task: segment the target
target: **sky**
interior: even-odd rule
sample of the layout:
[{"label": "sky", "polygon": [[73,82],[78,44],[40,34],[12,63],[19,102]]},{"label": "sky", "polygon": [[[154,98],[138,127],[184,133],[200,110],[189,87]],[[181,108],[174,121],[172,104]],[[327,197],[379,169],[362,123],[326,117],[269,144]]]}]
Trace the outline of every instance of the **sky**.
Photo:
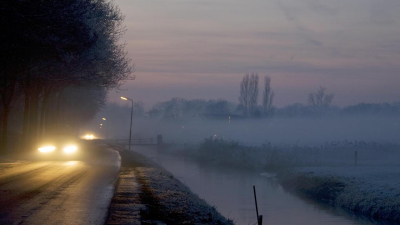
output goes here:
[{"label": "sky", "polygon": [[315,91],[322,86],[335,95],[333,105],[343,106],[363,102],[371,103],[400,101],[400,12],[400,0],[394,0],[264,0],[115,0],[125,17],[124,24],[127,30],[121,41],[126,44],[126,49],[135,66],[135,80],[127,82],[121,87],[122,91],[110,91],[109,102],[119,102],[119,96],[123,95],[131,98],[135,101],[145,101],[147,108],[159,101],[165,101],[175,97],[190,99],[217,99],[221,98],[238,103],[240,81],[246,73],[258,73],[260,77],[260,92],[259,103],[261,103],[263,77],[267,75],[271,77],[271,85],[275,95],[274,104],[279,107],[298,102],[306,104],[308,94]]}]

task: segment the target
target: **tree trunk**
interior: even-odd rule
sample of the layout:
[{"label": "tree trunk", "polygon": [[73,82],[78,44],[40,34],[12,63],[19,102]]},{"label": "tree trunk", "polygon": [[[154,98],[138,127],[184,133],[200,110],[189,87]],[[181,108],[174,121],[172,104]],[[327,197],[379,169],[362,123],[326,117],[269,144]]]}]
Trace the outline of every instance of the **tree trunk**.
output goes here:
[{"label": "tree trunk", "polygon": [[29,143],[32,144],[37,140],[38,134],[38,117],[39,101],[40,91],[39,84],[40,83],[36,84],[30,96],[30,107],[29,126],[29,130],[28,128],[29,135],[29,139],[30,139]]},{"label": "tree trunk", "polygon": [[9,116],[11,109],[11,104],[16,86],[16,82],[11,82],[9,86],[9,90],[8,94],[9,94],[7,97],[7,93],[3,93],[2,96],[3,108],[2,129],[1,136],[0,151],[3,151],[3,154],[7,149],[7,144],[8,126],[8,122]]},{"label": "tree trunk", "polygon": [[2,115],[3,115],[2,120],[2,125],[1,140],[1,144],[0,149],[1,153],[5,153],[7,149],[7,143],[8,125],[8,121],[10,110],[10,106],[8,105],[9,106],[4,106],[3,112]]},{"label": "tree trunk", "polygon": [[49,96],[50,92],[45,92],[45,95],[44,93],[43,98],[40,113],[39,130],[39,137],[42,137],[44,134],[45,133],[44,124],[46,117],[46,109]]},{"label": "tree trunk", "polygon": [[29,127],[29,123],[30,105],[30,87],[28,80],[24,89],[24,108],[23,119],[22,138],[22,149],[23,149],[28,146],[28,139],[29,133],[28,135]]},{"label": "tree trunk", "polygon": [[56,106],[56,118],[55,116],[57,126],[56,127],[57,130],[60,130],[61,128],[62,110],[61,112],[62,93],[64,92],[60,91],[58,94]]}]

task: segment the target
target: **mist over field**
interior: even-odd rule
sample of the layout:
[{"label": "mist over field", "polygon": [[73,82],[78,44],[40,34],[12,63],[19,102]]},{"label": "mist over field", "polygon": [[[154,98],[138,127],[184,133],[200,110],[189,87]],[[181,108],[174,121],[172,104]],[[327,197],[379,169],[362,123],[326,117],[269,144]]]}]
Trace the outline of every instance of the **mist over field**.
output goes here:
[{"label": "mist over field", "polygon": [[[157,134],[162,134],[165,142],[186,143],[196,144],[210,137],[216,137],[224,139],[237,141],[245,145],[258,145],[270,143],[274,145],[319,145],[327,142],[354,141],[399,143],[400,125],[399,114],[391,112],[377,111],[346,112],[346,109],[335,108],[325,115],[303,115],[299,113],[287,116],[281,108],[281,113],[267,118],[246,118],[234,113],[214,114],[208,114],[199,112],[182,114],[176,118],[171,118],[163,114],[154,118],[143,112],[133,114],[132,138],[156,138]],[[130,106],[119,106],[115,104],[111,104],[104,108],[84,131],[91,131],[104,138],[106,125],[101,119],[106,116],[108,120],[108,139],[127,139],[129,135]],[[99,123],[104,123],[104,127],[100,128]]]}]

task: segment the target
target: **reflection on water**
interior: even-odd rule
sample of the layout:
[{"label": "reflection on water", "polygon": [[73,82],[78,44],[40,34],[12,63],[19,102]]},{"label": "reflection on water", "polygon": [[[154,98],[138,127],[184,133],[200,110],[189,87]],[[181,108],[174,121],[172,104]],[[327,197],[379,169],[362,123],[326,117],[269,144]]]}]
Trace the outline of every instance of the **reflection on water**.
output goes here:
[{"label": "reflection on water", "polygon": [[273,178],[273,174],[234,170],[217,166],[203,165],[183,157],[179,157],[163,154],[155,150],[148,147],[143,148],[135,146],[134,150],[151,158],[161,165],[187,186],[195,193],[207,201],[210,205],[214,205],[223,215],[231,219],[237,224],[256,224],[256,215],[253,191],[252,186],[255,185],[257,190],[257,197],[259,213],[263,215],[263,224],[373,224],[377,224],[368,220],[347,213],[338,209],[334,209],[300,199],[296,196],[285,191]]}]

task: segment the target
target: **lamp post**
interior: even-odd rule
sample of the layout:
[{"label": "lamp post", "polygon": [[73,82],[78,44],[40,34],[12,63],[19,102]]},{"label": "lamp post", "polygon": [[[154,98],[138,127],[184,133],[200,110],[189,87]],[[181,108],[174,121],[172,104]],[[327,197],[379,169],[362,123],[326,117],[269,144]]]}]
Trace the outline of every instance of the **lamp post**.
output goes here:
[{"label": "lamp post", "polygon": [[130,100],[132,104],[131,113],[130,129],[129,140],[129,144],[128,149],[130,152],[131,140],[132,125],[133,109],[133,100],[129,98],[121,96],[120,98],[123,100]]},{"label": "lamp post", "polygon": [[106,141],[108,138],[108,120],[106,118],[102,118],[103,121],[106,121]]}]

